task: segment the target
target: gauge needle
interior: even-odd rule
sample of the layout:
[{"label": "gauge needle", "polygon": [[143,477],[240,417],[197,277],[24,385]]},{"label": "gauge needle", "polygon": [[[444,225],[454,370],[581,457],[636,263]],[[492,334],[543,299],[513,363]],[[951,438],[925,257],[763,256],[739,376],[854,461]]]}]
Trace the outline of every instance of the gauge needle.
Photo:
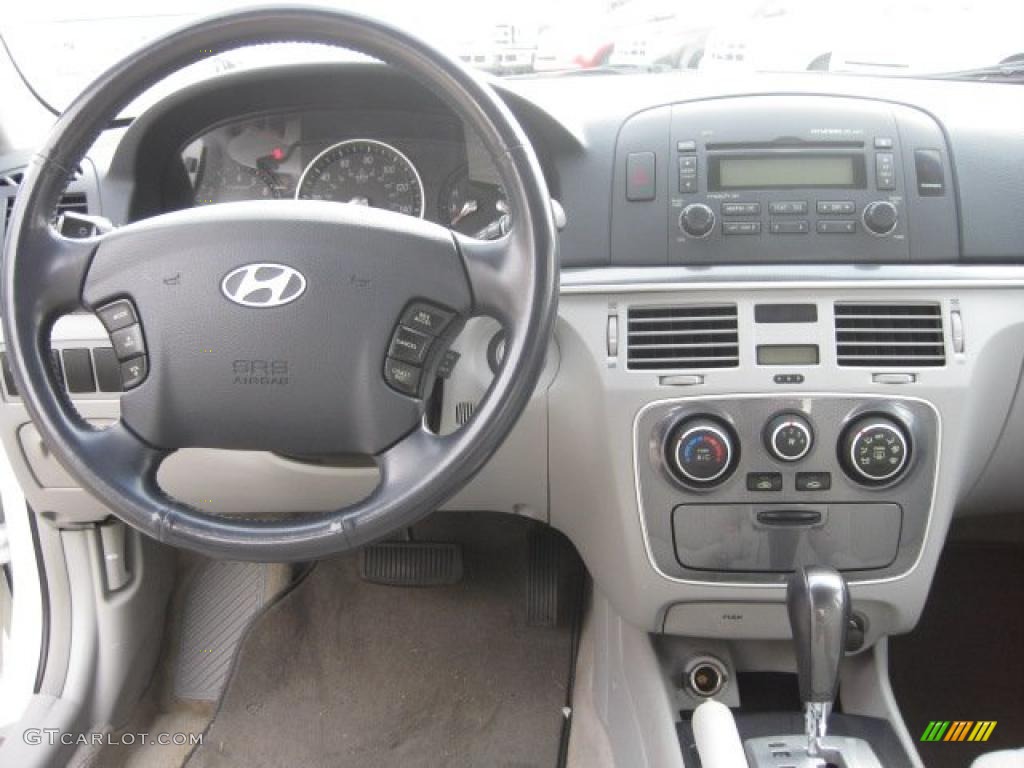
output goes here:
[{"label": "gauge needle", "polygon": [[455,226],[460,221],[467,216],[478,211],[478,202],[474,199],[469,199],[464,202],[460,210],[450,222],[450,226]]},{"label": "gauge needle", "polygon": [[370,202],[368,197],[362,196],[353,196],[348,202],[351,204],[366,206],[370,206]]}]

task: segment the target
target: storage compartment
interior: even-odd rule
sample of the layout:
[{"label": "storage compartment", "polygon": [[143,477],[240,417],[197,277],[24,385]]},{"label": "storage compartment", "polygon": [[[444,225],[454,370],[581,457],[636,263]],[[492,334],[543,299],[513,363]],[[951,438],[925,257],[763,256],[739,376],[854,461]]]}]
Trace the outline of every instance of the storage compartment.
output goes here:
[{"label": "storage compartment", "polygon": [[844,571],[879,569],[889,565],[896,559],[902,524],[902,508],[894,503],[834,503],[830,504],[681,504],[673,509],[673,528],[676,556],[682,566],[696,570],[738,572],[788,572],[801,565],[822,564]]}]

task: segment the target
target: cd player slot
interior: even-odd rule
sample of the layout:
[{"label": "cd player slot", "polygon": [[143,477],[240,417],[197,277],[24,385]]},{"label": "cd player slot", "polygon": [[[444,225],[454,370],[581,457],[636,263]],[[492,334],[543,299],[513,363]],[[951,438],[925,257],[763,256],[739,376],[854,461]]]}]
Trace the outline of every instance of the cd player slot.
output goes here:
[{"label": "cd player slot", "polygon": [[805,140],[794,137],[786,137],[769,141],[751,142],[709,142],[704,146],[707,151],[747,150],[798,149],[864,149],[865,145],[864,141],[827,141]]}]

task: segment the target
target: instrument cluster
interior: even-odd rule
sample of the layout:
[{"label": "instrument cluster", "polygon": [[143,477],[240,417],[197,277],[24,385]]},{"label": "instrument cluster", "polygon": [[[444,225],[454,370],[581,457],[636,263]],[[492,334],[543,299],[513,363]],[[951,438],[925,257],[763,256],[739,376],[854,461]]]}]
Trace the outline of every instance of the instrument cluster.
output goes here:
[{"label": "instrument cluster", "polygon": [[393,113],[351,115],[342,112],[318,111],[251,117],[222,124],[193,139],[180,153],[189,180],[192,205],[200,206],[247,200],[308,199],[374,207],[434,221],[466,235],[492,240],[508,230],[510,223],[508,205],[495,166],[472,132],[454,131],[431,120]]}]

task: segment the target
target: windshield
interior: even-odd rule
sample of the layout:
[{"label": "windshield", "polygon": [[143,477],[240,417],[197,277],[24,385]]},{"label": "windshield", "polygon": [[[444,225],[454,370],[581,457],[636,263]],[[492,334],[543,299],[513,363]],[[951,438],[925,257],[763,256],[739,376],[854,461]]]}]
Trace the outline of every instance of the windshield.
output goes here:
[{"label": "windshield", "polygon": [[[672,72],[689,74],[769,71],[928,76],[1002,64],[1024,63],[1024,3],[1019,0],[862,0],[854,5],[836,0],[715,0],[518,0],[514,4],[472,0],[376,0],[328,0],[331,5],[382,18],[423,37],[465,63],[498,76],[541,76],[590,70]],[[243,0],[100,0],[90,3],[40,0],[32,3],[5,3],[0,30],[17,65],[40,97],[60,111],[103,69],[149,40],[202,15],[252,4]],[[267,46],[221,53],[181,74],[167,87],[232,70],[281,62],[345,55],[312,46]]]}]

